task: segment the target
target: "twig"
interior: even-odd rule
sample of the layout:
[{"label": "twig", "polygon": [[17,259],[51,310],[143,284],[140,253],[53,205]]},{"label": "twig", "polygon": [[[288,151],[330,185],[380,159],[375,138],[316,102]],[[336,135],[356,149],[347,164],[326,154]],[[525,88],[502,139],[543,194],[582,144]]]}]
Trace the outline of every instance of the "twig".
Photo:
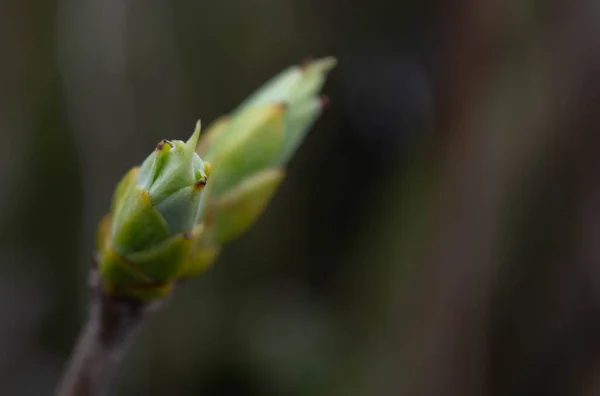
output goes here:
[{"label": "twig", "polygon": [[101,291],[99,277],[94,273],[92,277],[92,284],[93,294],[88,319],[66,369],[55,391],[55,396],[104,396],[108,395],[119,375],[123,361],[144,320],[147,313],[156,308],[156,304],[147,304],[136,300],[119,298],[107,295]]}]

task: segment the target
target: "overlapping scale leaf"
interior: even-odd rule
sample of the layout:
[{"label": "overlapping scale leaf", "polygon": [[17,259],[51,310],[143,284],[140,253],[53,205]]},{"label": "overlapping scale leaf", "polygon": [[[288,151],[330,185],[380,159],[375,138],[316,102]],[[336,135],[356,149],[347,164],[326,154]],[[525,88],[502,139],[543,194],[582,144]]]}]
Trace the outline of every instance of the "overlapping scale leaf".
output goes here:
[{"label": "overlapping scale leaf", "polygon": [[[199,142],[198,151],[202,157],[211,163],[214,173],[207,192],[206,217],[214,237],[220,244],[238,236],[251,226],[269,202],[282,178],[273,178],[269,183],[250,185],[257,181],[263,181],[261,174],[272,175],[276,172],[283,174],[284,167],[304,139],[307,132],[322,112],[323,100],[318,96],[328,73],[335,65],[336,61],[332,58],[325,58],[298,66],[290,67],[276,76],[254,93],[230,114],[217,120]],[[235,205],[223,206],[223,201],[239,203]],[[245,198],[253,204],[244,204]],[[239,194],[250,194],[246,198]]]},{"label": "overlapping scale leaf", "polygon": [[207,174],[204,163],[195,151],[200,131],[199,123],[188,142],[163,140],[141,165],[129,171],[118,185],[113,198],[112,213],[101,222],[97,239],[98,252],[97,256],[98,266],[105,288],[108,292],[139,298],[157,298],[169,290],[191,260],[192,250],[196,244],[195,237],[200,228],[197,224],[200,219],[205,186],[207,182]]},{"label": "overlapping scale leaf", "polygon": [[226,243],[238,237],[253,224],[268,204],[284,177],[286,164],[303,140],[307,132],[322,112],[323,100],[318,96],[329,71],[335,64],[334,58],[325,58],[286,69],[261,87],[230,114],[219,118],[212,124],[199,142],[200,126],[199,122],[189,141],[163,140],[141,165],[130,170],[117,186],[111,205],[111,213],[101,221],[96,242],[98,267],[106,292],[144,300],[161,298],[168,294],[178,280],[199,274],[212,264]]}]

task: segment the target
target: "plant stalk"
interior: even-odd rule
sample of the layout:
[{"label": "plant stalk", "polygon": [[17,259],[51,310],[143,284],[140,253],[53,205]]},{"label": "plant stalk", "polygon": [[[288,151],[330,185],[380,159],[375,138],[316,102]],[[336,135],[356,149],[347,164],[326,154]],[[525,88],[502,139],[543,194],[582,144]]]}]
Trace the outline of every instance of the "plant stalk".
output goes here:
[{"label": "plant stalk", "polygon": [[150,304],[132,299],[117,298],[103,293],[97,274],[92,274],[92,288],[93,292],[87,321],[72,354],[71,358],[55,391],[55,396],[107,396],[114,387],[115,383],[118,379],[124,359],[145,320],[146,314],[149,310]]}]

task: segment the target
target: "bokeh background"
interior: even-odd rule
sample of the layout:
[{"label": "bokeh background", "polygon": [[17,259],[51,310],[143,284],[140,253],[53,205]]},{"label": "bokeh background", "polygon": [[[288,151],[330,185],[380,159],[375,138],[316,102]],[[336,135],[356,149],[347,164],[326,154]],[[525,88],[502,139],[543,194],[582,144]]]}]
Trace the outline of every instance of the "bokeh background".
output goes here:
[{"label": "bokeh background", "polygon": [[596,0],[213,0],[1,0],[0,15],[0,395],[51,395],[85,318],[88,298],[87,279],[96,224],[107,209],[114,185],[127,169],[144,158],[161,138],[186,139],[199,117],[206,124],[230,110],[274,73],[309,56],[335,55],[341,61],[324,88],[332,103],[290,164],[288,177],[263,217],[246,236],[232,244],[208,274],[181,287],[168,307],[152,316],[128,359],[118,395],[380,396],[395,395],[600,395],[600,3]]}]

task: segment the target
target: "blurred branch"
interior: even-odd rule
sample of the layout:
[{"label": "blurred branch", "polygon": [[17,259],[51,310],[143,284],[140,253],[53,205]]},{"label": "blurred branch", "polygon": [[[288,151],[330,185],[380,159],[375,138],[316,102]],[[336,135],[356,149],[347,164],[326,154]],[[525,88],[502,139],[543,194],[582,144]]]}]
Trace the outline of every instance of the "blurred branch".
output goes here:
[{"label": "blurred branch", "polygon": [[[481,395],[490,392],[490,350],[489,329],[494,289],[498,272],[504,263],[503,250],[514,228],[513,219],[515,199],[549,153],[566,135],[555,126],[565,123],[565,113],[572,108],[564,105],[577,95],[574,89],[581,81],[581,58],[584,52],[571,55],[566,39],[574,21],[567,14],[558,16],[559,31],[545,31],[543,19],[534,14],[526,15],[528,22],[515,32],[513,20],[535,8],[528,2],[530,9],[504,9],[505,13],[495,12],[506,5],[502,2],[486,1],[475,6],[470,2],[456,2],[455,14],[444,14],[448,28],[445,44],[447,59],[439,75],[442,82],[438,96],[438,130],[445,140],[442,180],[437,195],[435,234],[424,243],[431,249],[419,261],[420,272],[413,284],[418,285],[403,298],[418,302],[415,311],[417,322],[413,335],[418,341],[406,346],[408,370],[415,374],[405,382],[396,384],[404,393],[426,395]],[[407,321],[406,315],[398,314],[398,327]]]},{"label": "blurred branch", "polygon": [[144,322],[145,315],[153,305],[130,299],[117,298],[101,292],[98,276],[93,276],[93,295],[88,318],[71,358],[55,393],[56,396],[106,396],[119,376],[124,358],[141,326]]}]

